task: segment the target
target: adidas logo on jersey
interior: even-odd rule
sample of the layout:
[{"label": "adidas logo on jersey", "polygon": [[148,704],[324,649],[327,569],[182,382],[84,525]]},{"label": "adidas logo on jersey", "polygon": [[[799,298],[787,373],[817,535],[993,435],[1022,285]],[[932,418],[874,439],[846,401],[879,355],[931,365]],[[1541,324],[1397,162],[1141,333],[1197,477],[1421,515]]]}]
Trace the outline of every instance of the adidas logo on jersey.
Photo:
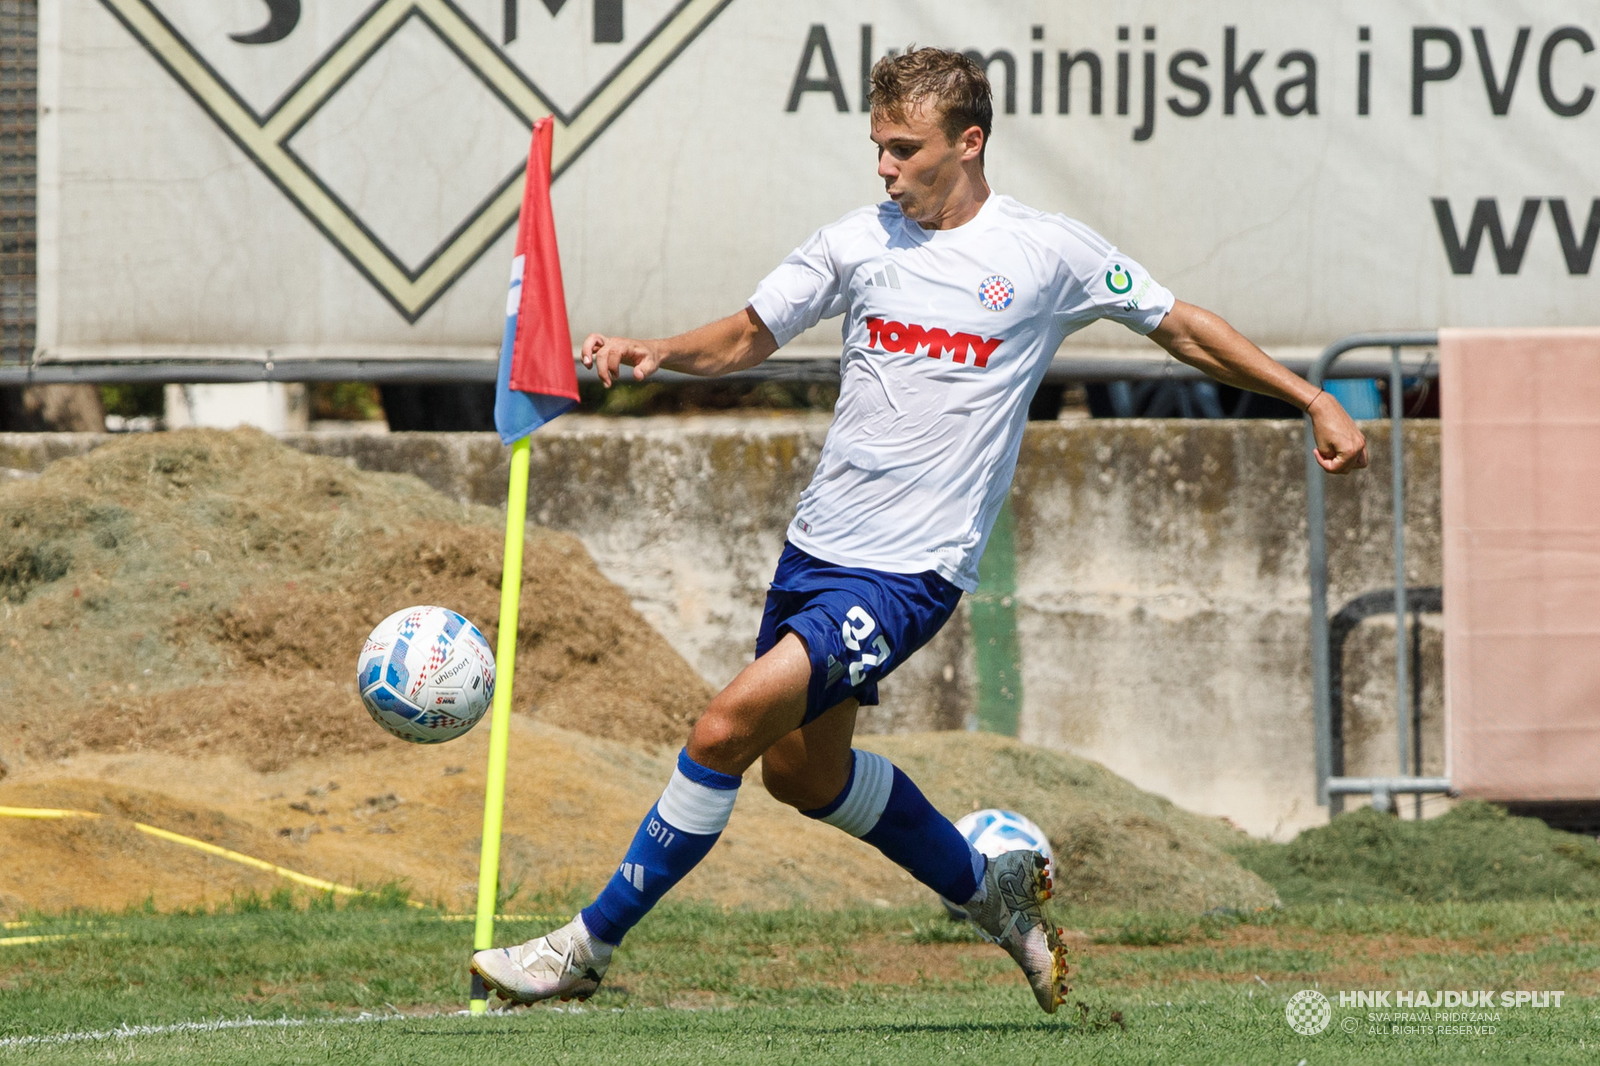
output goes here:
[{"label": "adidas logo on jersey", "polygon": [[867,320],[870,344],[890,352],[913,352],[926,346],[929,358],[942,359],[947,352],[955,363],[965,364],[970,353],[974,367],[986,368],[989,358],[1002,342],[1003,338],[984,338],[975,334],[960,332],[952,333],[944,329],[872,318]]},{"label": "adidas logo on jersey", "polygon": [[880,270],[871,276],[866,283],[869,286],[898,290],[902,288],[896,269],[892,263],[888,263]]},{"label": "adidas logo on jersey", "polygon": [[624,862],[620,867],[621,874],[637,891],[644,892],[644,867],[640,864]]}]

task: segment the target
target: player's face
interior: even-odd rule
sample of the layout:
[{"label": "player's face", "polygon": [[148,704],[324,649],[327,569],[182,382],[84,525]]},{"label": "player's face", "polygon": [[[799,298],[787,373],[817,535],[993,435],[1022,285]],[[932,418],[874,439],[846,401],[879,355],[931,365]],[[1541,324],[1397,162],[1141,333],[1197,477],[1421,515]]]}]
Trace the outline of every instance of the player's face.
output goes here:
[{"label": "player's face", "polygon": [[931,101],[920,101],[907,109],[901,118],[895,119],[876,111],[872,113],[871,139],[878,146],[878,174],[884,181],[887,195],[899,205],[904,215],[913,221],[924,222],[938,219],[957,190],[962,177],[962,163],[976,157],[982,143],[982,134],[975,126],[953,142],[947,135],[938,120],[936,109]]}]

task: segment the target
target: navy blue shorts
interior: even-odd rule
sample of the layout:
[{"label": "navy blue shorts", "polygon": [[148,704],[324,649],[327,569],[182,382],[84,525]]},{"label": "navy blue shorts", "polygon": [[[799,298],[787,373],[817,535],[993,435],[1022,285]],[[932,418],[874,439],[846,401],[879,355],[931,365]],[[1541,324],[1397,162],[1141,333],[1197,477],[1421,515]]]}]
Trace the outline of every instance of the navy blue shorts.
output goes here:
[{"label": "navy blue shorts", "polygon": [[787,630],[795,633],[804,641],[811,661],[811,673],[804,723],[851,697],[863,705],[878,704],[877,683],[931,638],[949,618],[961,596],[961,590],[935,573],[899,574],[830,564],[786,543],[768,594],[756,647],[757,658],[772,648]]}]

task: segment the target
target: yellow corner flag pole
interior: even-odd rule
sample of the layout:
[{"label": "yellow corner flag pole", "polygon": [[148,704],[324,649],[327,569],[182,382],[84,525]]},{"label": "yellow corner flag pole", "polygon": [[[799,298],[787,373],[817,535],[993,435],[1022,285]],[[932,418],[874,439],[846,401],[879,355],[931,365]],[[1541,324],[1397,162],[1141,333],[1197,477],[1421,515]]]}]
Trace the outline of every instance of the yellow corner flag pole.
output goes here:
[{"label": "yellow corner flag pole", "polygon": [[[474,952],[493,947],[493,929],[498,893],[498,875],[508,754],[510,722],[529,477],[530,439],[526,435],[512,444],[496,662],[496,681],[488,763],[474,943]],[[487,990],[479,977],[473,975],[470,1005],[472,1014],[483,1014],[487,1008]]]}]

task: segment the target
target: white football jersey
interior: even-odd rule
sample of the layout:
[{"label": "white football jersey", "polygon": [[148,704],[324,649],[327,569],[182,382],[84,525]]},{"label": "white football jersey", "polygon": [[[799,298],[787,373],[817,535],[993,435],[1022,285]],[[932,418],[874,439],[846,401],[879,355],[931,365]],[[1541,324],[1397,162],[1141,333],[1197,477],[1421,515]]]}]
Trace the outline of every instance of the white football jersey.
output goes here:
[{"label": "white football jersey", "polygon": [[1174,296],[1087,226],[991,193],[972,220],[951,230],[927,230],[905,219],[892,201],[858,210],[817,232],[760,283],[749,304],[781,346],[825,318],[844,314],[840,398],[814,477],[802,496],[787,539],[827,563],[901,573],[935,572],[967,592],[977,589],[979,558],[1010,486],[1032,396],[1063,338],[1099,318],[1110,318],[1147,335],[1173,307]]}]

